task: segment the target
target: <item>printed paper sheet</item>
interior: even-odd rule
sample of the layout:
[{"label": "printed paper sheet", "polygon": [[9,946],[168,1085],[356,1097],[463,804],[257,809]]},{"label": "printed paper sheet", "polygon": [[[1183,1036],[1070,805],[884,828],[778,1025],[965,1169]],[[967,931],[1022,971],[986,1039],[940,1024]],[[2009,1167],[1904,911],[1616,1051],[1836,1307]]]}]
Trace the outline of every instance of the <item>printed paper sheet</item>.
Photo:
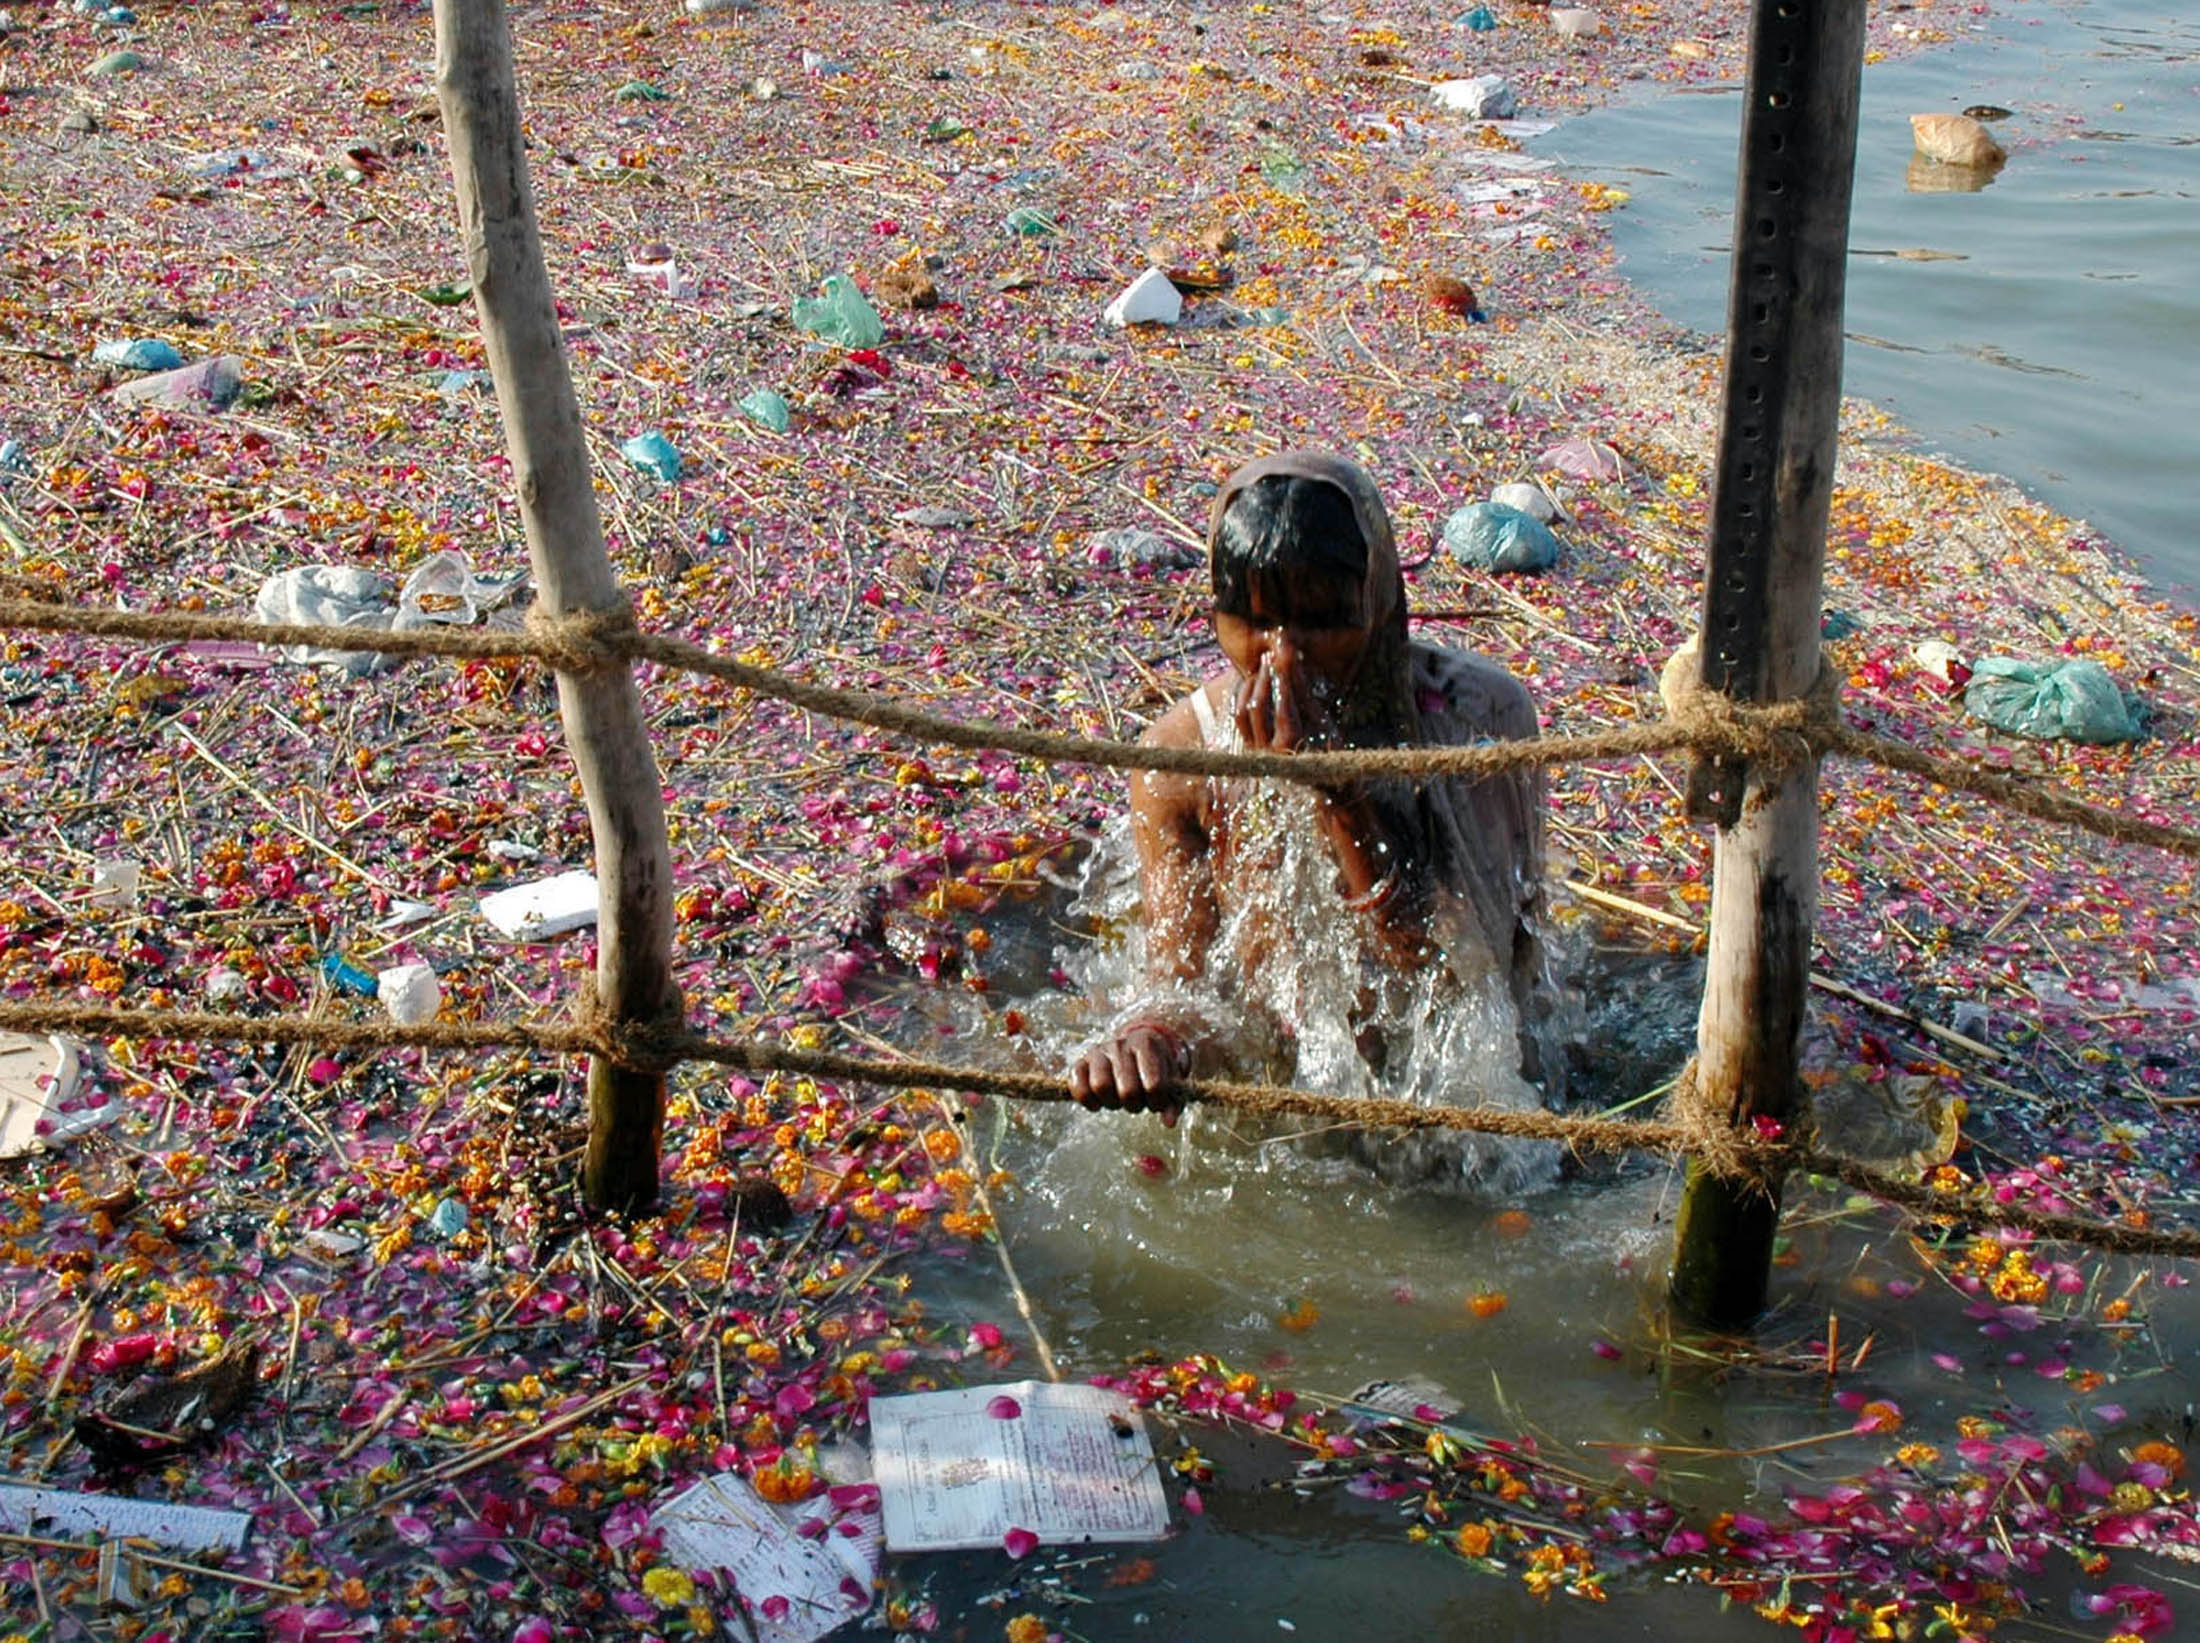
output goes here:
[{"label": "printed paper sheet", "polygon": [[1168,1528],[1168,1509],[1151,1444],[1139,1412],[1122,1395],[1098,1387],[1027,1382],[873,1400],[873,1464],[884,1512],[886,1545],[893,1552],[1000,1547],[1011,1530],[1026,1530],[1042,1543],[1127,1542],[1160,1538]]}]

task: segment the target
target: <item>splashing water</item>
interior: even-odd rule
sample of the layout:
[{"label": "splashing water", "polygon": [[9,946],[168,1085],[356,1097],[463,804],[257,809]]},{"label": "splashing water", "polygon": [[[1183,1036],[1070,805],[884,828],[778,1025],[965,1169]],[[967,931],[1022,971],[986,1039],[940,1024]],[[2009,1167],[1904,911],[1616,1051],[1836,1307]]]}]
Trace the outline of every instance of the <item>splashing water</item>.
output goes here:
[{"label": "splashing water", "polygon": [[[1196,1073],[1288,1084],[1331,1096],[1534,1110],[1543,1095],[1520,1074],[1521,1028],[1504,969],[1475,935],[1465,909],[1436,932],[1442,960],[1410,971],[1382,963],[1367,951],[1364,918],[1345,906],[1313,816],[1313,795],[1294,784],[1261,783],[1241,800],[1236,819],[1246,857],[1272,864],[1229,909],[1199,978],[1161,987],[1149,982],[1139,877],[1126,818],[1109,825],[1088,860],[1072,911],[1097,937],[1058,954],[1073,990],[1039,1002],[1031,1016],[1028,1043],[1047,1065],[1065,1066],[1082,1047],[1156,1008],[1204,1023]],[[1333,1130],[1312,1119],[1262,1124],[1193,1109],[1175,1141],[1176,1174],[1228,1180],[1241,1173],[1310,1172],[1332,1187],[1351,1174],[1503,1198],[1556,1181],[1557,1144],[1443,1131],[1408,1134]],[[1103,1164],[1098,1154],[1151,1140],[1150,1123],[1071,1112],[1032,1121],[1051,1129],[1050,1177]],[[1563,1028],[1555,1024],[1537,1036],[1555,1039]]]}]

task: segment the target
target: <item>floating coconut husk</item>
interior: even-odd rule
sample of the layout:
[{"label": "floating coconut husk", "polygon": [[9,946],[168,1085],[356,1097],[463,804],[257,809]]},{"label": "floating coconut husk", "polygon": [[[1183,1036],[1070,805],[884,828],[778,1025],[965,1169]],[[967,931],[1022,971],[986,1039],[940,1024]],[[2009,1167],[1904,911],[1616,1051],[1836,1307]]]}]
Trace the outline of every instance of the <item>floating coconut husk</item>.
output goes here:
[{"label": "floating coconut husk", "polygon": [[1465,317],[1480,307],[1474,288],[1467,282],[1446,274],[1432,273],[1424,276],[1421,284],[1423,293],[1433,306],[1447,313]]},{"label": "floating coconut husk", "polygon": [[937,307],[941,296],[928,271],[921,266],[895,266],[882,271],[873,282],[874,292],[882,302],[894,307],[912,310],[923,310]]},{"label": "floating coconut husk", "polygon": [[1940,164],[1971,168],[1997,167],[2007,159],[2006,153],[1979,120],[1963,114],[1918,114],[1910,117],[1917,151],[1927,159]]},{"label": "floating coconut husk", "polygon": [[256,1387],[261,1350],[257,1339],[234,1343],[220,1355],[175,1375],[149,1374],[136,1378],[106,1400],[104,1406],[78,1413],[74,1433],[104,1468],[138,1467],[172,1458],[212,1435],[248,1403]]}]

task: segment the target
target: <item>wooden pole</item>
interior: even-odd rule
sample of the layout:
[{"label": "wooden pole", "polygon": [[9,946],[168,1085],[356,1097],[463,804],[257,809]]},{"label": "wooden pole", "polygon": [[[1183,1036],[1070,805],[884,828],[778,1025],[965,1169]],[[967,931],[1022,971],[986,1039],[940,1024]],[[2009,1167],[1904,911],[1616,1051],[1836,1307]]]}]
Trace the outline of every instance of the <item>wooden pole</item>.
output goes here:
[{"label": "wooden pole", "polygon": [[[1703,684],[1740,701],[1775,702],[1807,695],[1818,674],[1824,538],[1837,448],[1844,284],[1864,36],[1865,0],[1755,0],[1731,273],[1725,396],[1707,563],[1702,646]],[[1709,952],[1695,1066],[1699,1099],[1738,1126],[1792,1117],[1817,889],[1818,780],[1815,760],[1773,771],[1721,759],[1700,761],[1689,784],[1692,812],[1717,822]],[[1764,1307],[1778,1218],[1779,1183],[1762,1188],[1721,1178],[1692,1163],[1679,1216],[1670,1296],[1681,1315],[1714,1328],[1747,1325]]]},{"label": "wooden pole", "polygon": [[[541,608],[550,615],[624,609],[626,604],[605,549],[585,438],[543,254],[524,146],[505,0],[435,0],[438,89],[475,304],[495,385]],[[600,895],[596,987],[599,1006],[614,1022],[651,1023],[676,997],[671,975],[672,909],[670,854],[658,771],[631,671],[616,665],[587,673],[558,673],[560,713],[590,814]],[[664,1093],[663,1073],[618,1067],[598,1056],[589,1067],[590,1127],[585,1167],[587,1199],[598,1208],[624,1211],[647,1207],[657,1196]]]}]

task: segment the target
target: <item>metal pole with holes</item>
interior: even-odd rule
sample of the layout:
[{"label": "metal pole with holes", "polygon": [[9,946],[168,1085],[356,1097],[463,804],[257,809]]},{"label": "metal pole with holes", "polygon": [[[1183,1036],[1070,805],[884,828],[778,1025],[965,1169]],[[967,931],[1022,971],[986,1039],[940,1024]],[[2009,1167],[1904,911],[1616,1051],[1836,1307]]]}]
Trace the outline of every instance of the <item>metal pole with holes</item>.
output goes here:
[{"label": "metal pole with holes", "polygon": [[[541,608],[549,615],[624,610],[626,602],[606,553],[585,437],[543,255],[523,137],[505,0],[435,0],[438,88],[475,303],[495,384]],[[590,815],[599,887],[597,1002],[612,1023],[654,1024],[676,996],[671,973],[673,918],[669,845],[659,773],[630,667],[620,662],[591,671],[558,673],[560,714]],[[590,1124],[584,1175],[587,1196],[595,1207],[624,1211],[646,1207],[658,1196],[664,1072],[617,1066],[598,1055],[589,1066]]]},{"label": "metal pole with holes", "polygon": [[[1818,675],[1823,549],[1836,454],[1845,270],[1864,40],[1865,0],[1755,0],[1746,92],[1730,290],[1725,396],[1711,517],[1702,629],[1702,684],[1741,702],[1770,703],[1806,696]],[[1789,1122],[1798,1099],[1797,1060],[1807,992],[1817,884],[1818,781],[1815,760],[1768,771],[1723,758],[1699,760],[1690,777],[1690,814],[1717,823],[1708,966],[1699,1027],[1696,1080],[1701,1109],[1750,1130]],[[1671,1297],[1681,1316],[1716,1328],[1745,1325],[1763,1309],[1778,1222],[1779,1183],[1760,1186],[1715,1175],[1692,1163],[1678,1220]]]}]

